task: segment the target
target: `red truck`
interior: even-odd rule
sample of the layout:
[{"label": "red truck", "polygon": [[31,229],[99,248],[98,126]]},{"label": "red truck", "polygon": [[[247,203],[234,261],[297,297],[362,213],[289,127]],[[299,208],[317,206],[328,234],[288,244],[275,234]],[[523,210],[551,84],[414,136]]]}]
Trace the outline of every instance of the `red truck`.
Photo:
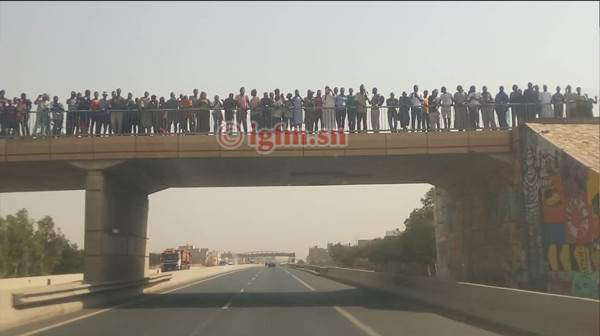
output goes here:
[{"label": "red truck", "polygon": [[181,249],[166,249],[161,256],[161,271],[163,272],[173,270],[180,270],[189,269],[191,264],[191,255],[189,251]]}]

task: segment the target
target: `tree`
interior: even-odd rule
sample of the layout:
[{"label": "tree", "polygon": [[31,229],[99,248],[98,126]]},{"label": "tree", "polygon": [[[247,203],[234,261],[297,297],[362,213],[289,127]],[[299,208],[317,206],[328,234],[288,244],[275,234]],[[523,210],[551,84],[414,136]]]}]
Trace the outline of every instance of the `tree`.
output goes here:
[{"label": "tree", "polygon": [[74,244],[70,244],[68,240],[55,225],[51,217],[47,216],[36,222],[29,217],[26,209],[22,209],[14,215],[9,215],[4,218],[0,217],[0,277],[30,276],[51,274],[81,272],[83,259],[83,252]]},{"label": "tree", "polygon": [[368,261],[367,268],[386,269],[386,265],[402,263],[408,265],[417,265],[423,270],[435,264],[436,257],[435,234],[434,230],[433,203],[434,189],[432,187],[421,200],[422,206],[413,210],[404,222],[406,229],[401,232],[397,230],[396,234],[388,237],[375,239],[362,246],[351,246],[336,244],[330,247],[329,252],[336,265],[343,267],[364,267],[364,259]]}]

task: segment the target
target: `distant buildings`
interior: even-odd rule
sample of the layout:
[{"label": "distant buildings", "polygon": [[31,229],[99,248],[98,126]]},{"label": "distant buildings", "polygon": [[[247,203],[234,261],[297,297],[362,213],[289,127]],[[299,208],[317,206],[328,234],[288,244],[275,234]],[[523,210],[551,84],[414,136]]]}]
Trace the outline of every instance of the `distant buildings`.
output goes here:
[{"label": "distant buildings", "polygon": [[308,264],[319,265],[329,265],[333,264],[333,260],[329,254],[327,249],[315,246],[310,248],[309,249],[309,253],[307,259]]},{"label": "distant buildings", "polygon": [[370,242],[370,240],[364,239],[360,240],[357,241],[357,246],[361,246],[366,245]]},{"label": "distant buildings", "polygon": [[180,246],[179,245],[178,249],[186,250],[190,252],[191,256],[191,263],[194,264],[204,264],[206,260],[206,254],[204,254],[204,259],[200,250],[200,249],[193,245],[187,244],[186,245]]}]

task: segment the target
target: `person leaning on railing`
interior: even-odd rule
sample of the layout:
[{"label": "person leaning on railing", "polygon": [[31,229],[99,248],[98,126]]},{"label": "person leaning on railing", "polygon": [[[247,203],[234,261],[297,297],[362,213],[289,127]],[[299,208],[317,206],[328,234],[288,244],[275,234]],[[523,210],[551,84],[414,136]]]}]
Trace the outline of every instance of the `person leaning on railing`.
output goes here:
[{"label": "person leaning on railing", "polygon": [[408,97],[406,91],[403,91],[401,96],[399,99],[399,109],[398,118],[400,122],[400,127],[404,129],[405,130],[407,130],[410,123],[410,119],[409,112],[411,108],[412,103],[410,97]]},{"label": "person leaning on railing", "polygon": [[494,100],[496,104],[495,109],[499,124],[499,127],[503,128],[508,127],[508,123],[507,118],[508,107],[505,105],[509,103],[509,98],[507,94],[506,94],[504,90],[504,86],[500,86],[499,91],[496,95]]},{"label": "person leaning on railing", "polygon": [[57,136],[61,135],[64,119],[64,112],[65,110],[63,104],[59,102],[59,97],[54,95],[51,105],[50,109],[52,113],[52,135]]},{"label": "person leaning on railing", "polygon": [[487,85],[482,87],[481,100],[482,106],[481,110],[483,126],[484,129],[496,129],[496,125],[494,115],[494,101],[491,94],[487,89]]},{"label": "person leaning on railing", "polygon": [[429,112],[428,116],[429,120],[429,129],[436,131],[440,131],[440,116],[438,108],[439,105],[438,90],[434,89],[428,101],[429,105]]},{"label": "person leaning on railing", "polygon": [[562,118],[564,113],[564,108],[563,104],[565,103],[565,96],[561,93],[561,89],[559,85],[556,88],[556,93],[552,96],[552,100],[554,111],[554,117],[557,118]]}]

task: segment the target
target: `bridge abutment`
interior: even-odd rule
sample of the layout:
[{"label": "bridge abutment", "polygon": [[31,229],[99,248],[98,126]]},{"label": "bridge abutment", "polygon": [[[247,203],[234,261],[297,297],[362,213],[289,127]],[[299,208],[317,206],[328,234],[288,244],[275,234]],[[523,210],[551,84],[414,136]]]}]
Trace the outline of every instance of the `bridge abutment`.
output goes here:
[{"label": "bridge abutment", "polygon": [[123,183],[102,170],[90,170],[87,174],[85,184],[85,231],[84,282],[91,283],[140,279],[147,276],[149,260],[147,244],[148,193]]}]

